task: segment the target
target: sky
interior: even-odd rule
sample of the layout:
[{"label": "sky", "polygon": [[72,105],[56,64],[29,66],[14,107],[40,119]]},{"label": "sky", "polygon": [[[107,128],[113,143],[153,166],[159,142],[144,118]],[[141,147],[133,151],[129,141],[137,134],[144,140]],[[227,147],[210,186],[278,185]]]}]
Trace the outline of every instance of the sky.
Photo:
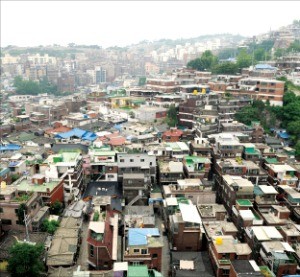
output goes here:
[{"label": "sky", "polygon": [[111,46],[125,46],[145,40],[152,41],[162,39],[175,39],[196,37],[201,35],[227,33],[238,34],[251,37],[292,23],[295,19],[300,20],[300,1],[15,1],[1,0],[1,31],[0,36],[1,48],[8,45],[25,46],[51,45],[56,44],[65,46],[69,43],[89,45],[98,45],[105,48]]}]

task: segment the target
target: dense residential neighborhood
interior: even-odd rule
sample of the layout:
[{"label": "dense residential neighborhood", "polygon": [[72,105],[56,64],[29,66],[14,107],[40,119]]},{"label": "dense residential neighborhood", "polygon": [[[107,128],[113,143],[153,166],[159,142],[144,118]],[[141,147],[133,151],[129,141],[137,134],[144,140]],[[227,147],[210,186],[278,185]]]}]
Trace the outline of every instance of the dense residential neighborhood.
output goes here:
[{"label": "dense residential neighborhood", "polygon": [[[116,48],[86,47],[71,44],[67,47],[55,46],[34,49],[10,46],[1,49],[0,174],[0,276],[40,276],[63,277],[83,276],[116,277],[175,277],[300,276],[300,20],[290,25],[257,37],[253,47],[253,38],[234,37],[221,35],[195,43],[163,47],[163,41],[153,45],[145,42],[122,50]],[[27,256],[32,268],[23,275],[16,270]],[[236,55],[221,59],[228,49],[235,49]],[[264,51],[264,59],[260,59],[258,48]]]}]

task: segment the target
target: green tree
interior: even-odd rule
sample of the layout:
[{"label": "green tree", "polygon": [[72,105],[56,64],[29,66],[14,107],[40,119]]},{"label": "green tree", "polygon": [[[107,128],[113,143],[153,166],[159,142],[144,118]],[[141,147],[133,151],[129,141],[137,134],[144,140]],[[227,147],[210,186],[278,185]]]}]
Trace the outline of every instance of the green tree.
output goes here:
[{"label": "green tree", "polygon": [[42,222],[42,226],[41,228],[43,232],[47,232],[52,235],[54,234],[56,230],[59,226],[59,224],[56,220],[52,220],[50,221],[47,219],[46,219]]},{"label": "green tree", "polygon": [[59,201],[58,200],[54,201],[52,204],[51,202],[50,209],[51,214],[58,215],[60,215],[62,211],[63,207],[63,204]]},{"label": "green tree", "polygon": [[267,51],[263,48],[261,47],[257,49],[254,52],[254,57],[255,61],[261,61],[268,60],[272,57],[271,56],[268,51]]},{"label": "green tree", "polygon": [[167,114],[167,124],[171,127],[175,127],[178,123],[177,114],[178,110],[173,103],[169,108]]},{"label": "green tree", "polygon": [[24,218],[24,211],[26,215],[27,209],[27,207],[25,203],[21,203],[19,206],[19,208],[17,210],[17,215],[19,224],[24,225],[25,225]]},{"label": "green tree", "polygon": [[211,51],[207,50],[202,54],[201,59],[202,65],[203,65],[205,70],[211,70],[217,63],[217,57],[213,55]]},{"label": "green tree", "polygon": [[225,62],[215,66],[213,70],[213,73],[216,74],[224,74],[233,75],[237,73],[238,72],[238,68],[237,64],[229,62]]},{"label": "green tree", "polygon": [[211,51],[207,50],[202,54],[200,58],[197,58],[188,62],[187,65],[188,68],[191,68],[200,71],[205,71],[203,70],[210,71],[216,65],[218,61],[217,57],[213,55]]},{"label": "green tree", "polygon": [[239,53],[237,57],[237,65],[239,69],[240,67],[240,69],[249,67],[252,63],[252,59],[251,55],[249,55],[245,49],[242,49]]},{"label": "green tree", "polygon": [[41,276],[41,274],[45,269],[41,258],[44,251],[44,247],[42,244],[34,245],[30,244],[26,242],[17,242],[9,249],[8,270],[11,273],[12,277],[36,277]]},{"label": "green tree", "polygon": [[235,119],[247,125],[250,125],[251,123],[251,121],[260,121],[260,113],[257,108],[255,108],[251,106],[245,106],[237,112],[236,111],[235,118]]},{"label": "green tree", "polygon": [[300,158],[300,141],[299,139],[295,145],[295,153],[296,151],[295,156],[299,158]]},{"label": "green tree", "polygon": [[217,56],[218,56],[218,59],[226,59],[235,57],[236,49],[234,48],[227,48],[229,49],[224,49],[220,50]]}]

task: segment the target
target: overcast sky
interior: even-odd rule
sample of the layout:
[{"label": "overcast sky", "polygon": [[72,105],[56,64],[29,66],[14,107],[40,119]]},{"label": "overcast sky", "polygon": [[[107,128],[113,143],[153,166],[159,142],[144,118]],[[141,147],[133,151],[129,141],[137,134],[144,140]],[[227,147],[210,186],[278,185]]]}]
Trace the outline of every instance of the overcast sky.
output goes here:
[{"label": "overcast sky", "polygon": [[55,44],[66,45],[71,42],[78,44],[109,46],[124,46],[144,40],[150,41],[165,38],[171,39],[196,37],[201,35],[223,33],[240,34],[246,36],[251,36],[266,32],[292,23],[295,19],[300,20],[300,1],[7,1],[1,0],[1,48],[9,45],[26,46],[49,45]]}]

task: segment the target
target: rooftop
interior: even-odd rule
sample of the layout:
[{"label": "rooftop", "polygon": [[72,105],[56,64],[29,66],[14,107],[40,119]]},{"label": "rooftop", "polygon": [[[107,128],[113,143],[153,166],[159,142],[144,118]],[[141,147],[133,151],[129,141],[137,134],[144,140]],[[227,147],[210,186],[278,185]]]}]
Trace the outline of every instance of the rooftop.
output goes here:
[{"label": "rooftop", "polygon": [[44,182],[44,183],[40,185],[36,184],[32,184],[31,180],[25,178],[15,187],[19,190],[17,191],[35,192],[46,193],[49,189],[51,193],[55,187],[60,183],[60,180],[56,181]]}]

